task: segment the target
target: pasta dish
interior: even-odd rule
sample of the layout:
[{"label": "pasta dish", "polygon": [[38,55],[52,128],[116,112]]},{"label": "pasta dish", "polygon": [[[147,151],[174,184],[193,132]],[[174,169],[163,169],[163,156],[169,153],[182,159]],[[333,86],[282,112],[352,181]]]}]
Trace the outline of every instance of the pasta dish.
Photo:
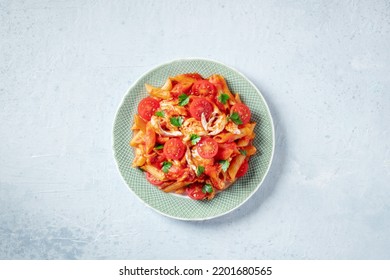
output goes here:
[{"label": "pasta dish", "polygon": [[149,96],[141,100],[138,106],[138,113],[134,117],[134,124],[132,128],[134,135],[129,144],[135,149],[135,155],[132,166],[140,168],[144,173],[148,181],[163,191],[186,195],[195,200],[213,199],[217,193],[226,189],[239,178],[245,175],[248,170],[249,158],[257,151],[252,143],[255,136],[254,131],[255,123],[251,121],[251,111],[241,100],[239,94],[230,91],[224,77],[215,73],[206,79],[197,73],[187,73],[171,77],[160,87],[144,84]]}]

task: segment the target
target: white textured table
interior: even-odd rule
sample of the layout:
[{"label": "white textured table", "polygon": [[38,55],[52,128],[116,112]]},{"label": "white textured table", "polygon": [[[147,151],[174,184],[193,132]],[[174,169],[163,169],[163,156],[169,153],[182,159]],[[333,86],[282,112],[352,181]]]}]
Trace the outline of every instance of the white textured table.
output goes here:
[{"label": "white textured table", "polygon": [[[0,1],[0,259],[311,259],[390,259],[390,1],[220,1]],[[182,57],[202,57],[220,61],[242,72],[257,85],[270,105],[276,128],[276,153],[270,173],[260,190],[241,208],[218,219],[202,222],[183,222],[164,217],[143,205],[127,188],[116,169],[111,148],[112,126],[116,110],[127,88],[142,74],[158,64]]]}]

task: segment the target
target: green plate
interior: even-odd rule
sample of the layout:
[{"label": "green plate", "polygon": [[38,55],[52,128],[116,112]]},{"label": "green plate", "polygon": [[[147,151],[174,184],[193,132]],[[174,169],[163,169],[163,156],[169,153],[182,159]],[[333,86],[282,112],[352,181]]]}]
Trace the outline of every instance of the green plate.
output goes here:
[{"label": "green plate", "polygon": [[[270,167],[274,151],[274,130],[272,118],[266,102],[258,89],[243,75],[230,67],[214,61],[203,59],[180,59],[156,67],[145,74],[131,86],[125,95],[116,115],[113,131],[113,149],[118,168],[124,180],[129,187],[144,203],[163,215],[182,220],[204,220],[214,218],[229,213],[243,204],[255,193],[262,183]],[[141,170],[131,167],[134,156],[133,148],[129,146],[129,142],[133,135],[131,128],[133,123],[133,118],[137,111],[137,106],[141,99],[148,95],[143,84],[147,83],[156,86],[162,86],[168,77],[190,72],[197,72],[205,77],[215,74],[220,74],[225,77],[229,87],[233,93],[238,93],[245,104],[250,107],[252,114],[251,122],[256,122],[254,145],[259,151],[250,159],[248,173],[234,183],[231,187],[220,193],[212,201],[196,201],[184,196],[169,193],[165,193],[149,183]]]}]

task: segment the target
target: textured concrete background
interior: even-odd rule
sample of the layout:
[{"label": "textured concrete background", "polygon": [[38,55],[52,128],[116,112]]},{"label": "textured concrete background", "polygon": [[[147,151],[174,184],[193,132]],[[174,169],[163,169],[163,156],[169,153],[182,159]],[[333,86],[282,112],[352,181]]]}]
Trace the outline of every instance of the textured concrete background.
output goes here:
[{"label": "textured concrete background", "polygon": [[[390,6],[388,1],[80,1],[0,1],[0,259],[302,259],[390,259]],[[241,208],[218,219],[202,222],[183,222],[164,217],[143,205],[127,188],[116,169],[111,148],[111,132],[116,109],[128,87],[142,74],[158,64],[182,57],[204,57],[219,61],[238,69],[257,85],[267,100],[274,118],[277,136],[275,157],[270,173],[261,189]]]}]

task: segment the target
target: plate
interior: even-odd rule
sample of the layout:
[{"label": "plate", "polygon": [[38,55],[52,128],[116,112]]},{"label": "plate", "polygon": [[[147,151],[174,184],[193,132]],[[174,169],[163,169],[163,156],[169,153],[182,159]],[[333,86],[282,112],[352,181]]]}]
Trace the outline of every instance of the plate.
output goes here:
[{"label": "plate", "polygon": [[[163,215],[176,219],[187,220],[204,220],[219,217],[232,211],[246,202],[260,187],[270,167],[273,156],[275,143],[273,121],[267,103],[258,89],[241,73],[221,63],[211,60],[194,58],[176,60],[159,66],[147,72],[134,83],[126,93],[118,109],[115,119],[113,130],[113,145],[114,155],[119,171],[130,190],[147,205]],[[147,182],[142,171],[131,166],[134,156],[133,148],[128,145],[133,135],[131,128],[134,116],[137,112],[137,106],[141,99],[148,95],[143,84],[147,83],[156,86],[162,86],[168,77],[190,72],[196,72],[205,77],[215,74],[221,74],[226,80],[230,89],[234,93],[239,93],[242,100],[251,110],[252,116],[251,121],[256,123],[254,145],[258,151],[250,160],[249,170],[247,174],[238,180],[226,190],[220,193],[211,201],[196,201],[184,196],[169,193],[165,193]]]}]

